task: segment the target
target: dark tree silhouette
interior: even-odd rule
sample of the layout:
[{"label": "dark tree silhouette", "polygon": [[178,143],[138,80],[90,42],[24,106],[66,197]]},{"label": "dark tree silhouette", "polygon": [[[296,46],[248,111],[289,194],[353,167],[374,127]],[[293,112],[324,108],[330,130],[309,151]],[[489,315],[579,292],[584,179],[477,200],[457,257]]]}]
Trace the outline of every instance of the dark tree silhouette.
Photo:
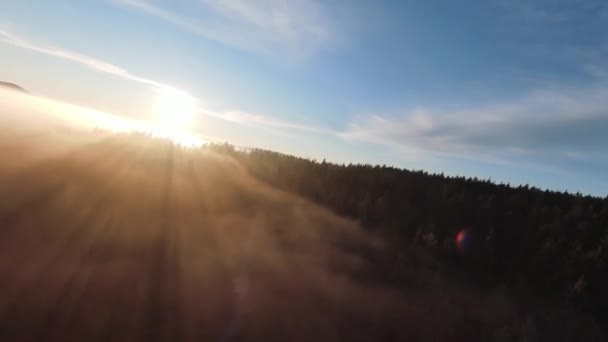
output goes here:
[{"label": "dark tree silhouette", "polygon": [[[605,320],[608,312],[608,269],[606,264],[608,253],[608,199],[539,189],[528,185],[513,186],[475,178],[455,177],[383,166],[356,164],[332,164],[324,160],[320,162],[259,149],[239,151],[227,145],[218,145],[209,147],[236,158],[256,177],[276,187],[299,194],[358,221],[367,228],[391,236],[395,245],[415,243],[430,249],[447,263],[468,271],[477,278],[491,284],[499,283],[524,288],[544,298],[569,298],[586,310],[590,310]],[[457,251],[454,242],[456,235],[463,228],[469,229],[472,241],[471,246],[465,251]]]}]

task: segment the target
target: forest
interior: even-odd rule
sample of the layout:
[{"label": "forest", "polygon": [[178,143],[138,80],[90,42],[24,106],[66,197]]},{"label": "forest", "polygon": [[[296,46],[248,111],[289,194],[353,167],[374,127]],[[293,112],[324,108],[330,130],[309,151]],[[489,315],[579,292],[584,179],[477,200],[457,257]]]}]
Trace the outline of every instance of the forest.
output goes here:
[{"label": "forest", "polygon": [[580,195],[550,192],[524,186],[516,188],[476,179],[455,178],[383,166],[330,164],[263,150],[214,143],[193,148],[144,133],[112,133],[34,124],[26,114],[0,118],[4,122],[0,143],[0,289],[0,340],[98,341],[117,340],[166,341],[446,341],[605,341],[606,267],[608,200]]},{"label": "forest", "polygon": [[[343,165],[307,159],[259,149],[243,151],[227,145],[216,145],[212,148],[235,157],[256,177],[276,187],[299,194],[340,214],[355,220],[367,229],[389,237],[396,251],[409,248],[413,245],[428,251],[451,269],[462,270],[480,286],[489,287],[499,285],[525,292],[537,299],[567,301],[606,322],[608,311],[608,267],[608,197],[602,198],[544,190],[528,185],[513,186],[475,178],[453,177],[386,166],[354,164]],[[460,250],[455,243],[458,232],[466,229],[469,240],[465,250]]]}]

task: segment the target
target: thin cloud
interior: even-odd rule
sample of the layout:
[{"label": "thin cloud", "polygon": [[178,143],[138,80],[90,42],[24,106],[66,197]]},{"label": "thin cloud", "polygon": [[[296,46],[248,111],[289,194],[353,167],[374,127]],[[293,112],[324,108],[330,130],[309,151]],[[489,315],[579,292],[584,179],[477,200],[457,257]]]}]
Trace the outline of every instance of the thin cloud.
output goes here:
[{"label": "thin cloud", "polygon": [[242,111],[226,111],[222,112],[207,110],[201,110],[201,113],[206,115],[241,124],[251,124],[283,129],[303,131],[308,133],[325,134],[337,134],[337,132],[325,127],[285,120],[272,116],[254,114]]},{"label": "thin cloud", "polygon": [[46,46],[32,42],[19,36],[5,30],[0,29],[0,41],[11,45],[56,57],[72,61],[87,67],[96,71],[113,75],[126,79],[137,82],[158,87],[165,87],[167,86],[147,78],[134,75],[122,68],[113,64],[109,63],[84,55],[72,51],[50,46]]},{"label": "thin cloud", "polygon": [[[47,46],[35,43],[29,40],[8,31],[0,29],[0,41],[15,46],[77,63],[98,72],[109,74],[128,80],[160,88],[173,88],[170,86],[148,78],[132,74],[124,68],[95,58],[72,51],[52,46]],[[271,116],[254,114],[239,110],[227,111],[216,111],[202,107],[197,111],[201,114],[240,124],[252,124],[284,129],[304,131],[303,132],[329,134],[334,132],[323,127],[288,121]]]},{"label": "thin cloud", "polygon": [[346,139],[385,145],[395,149],[428,154],[449,155],[469,159],[483,159],[506,160],[515,156],[523,156],[562,155],[566,157],[576,156],[576,158],[606,156],[604,150],[608,143],[608,111],[605,106],[605,99],[608,95],[608,87],[599,86],[585,90],[566,90],[559,92],[537,92],[517,102],[468,109],[455,112],[427,109],[418,109],[398,118],[387,118],[376,115],[359,117],[352,121],[340,136]]},{"label": "thin cloud", "polygon": [[[152,1],[140,0],[114,0],[120,5],[138,10],[144,13],[155,17],[192,33],[220,43],[241,49],[274,55],[278,53],[299,57],[305,57],[313,54],[329,44],[335,36],[335,31],[322,6],[313,1],[288,1],[272,0],[256,1],[230,0],[203,0],[199,2],[186,2],[183,6],[188,6],[188,14],[179,13],[166,9]],[[190,14],[195,12],[196,16]]]}]

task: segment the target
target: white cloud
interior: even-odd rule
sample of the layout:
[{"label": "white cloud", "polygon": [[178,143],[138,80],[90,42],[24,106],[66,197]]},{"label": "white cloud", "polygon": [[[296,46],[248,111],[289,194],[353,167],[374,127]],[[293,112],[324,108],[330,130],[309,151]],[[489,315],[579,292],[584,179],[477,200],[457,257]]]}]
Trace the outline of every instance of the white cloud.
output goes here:
[{"label": "white cloud", "polygon": [[145,0],[114,0],[119,4],[139,10],[149,15],[154,16],[199,36],[238,48],[272,55],[279,54],[299,58],[308,56],[327,46],[334,38],[335,32],[325,10],[319,3],[309,0],[260,0],[256,1],[244,0],[206,0],[187,2],[188,13],[173,11],[162,6],[153,1]]},{"label": "white cloud", "polygon": [[509,103],[451,111],[424,108],[411,111],[400,117],[387,118],[376,115],[356,117],[340,135],[346,139],[385,145],[397,150],[421,154],[449,155],[469,159],[490,160],[507,160],[512,156],[525,156],[560,155],[570,158],[596,157],[606,156],[605,149],[608,143],[608,110],[605,105],[608,94],[608,87],[598,85],[589,89],[566,89],[559,91],[538,91],[521,100]]},{"label": "white cloud", "polygon": [[[121,78],[160,88],[173,88],[173,87],[151,79],[133,74],[124,68],[98,59],[69,50],[63,49],[58,47],[38,44],[5,30],[0,28],[0,41],[15,46],[71,61],[87,67],[98,72],[114,75]],[[251,124],[283,129],[302,131],[312,133],[321,133],[330,134],[332,131],[324,127],[289,121],[272,116],[256,114],[252,114],[245,111],[238,110],[222,111],[216,111],[209,108],[199,108],[198,111],[201,114],[215,117],[224,120],[234,122],[240,124]]]},{"label": "white cloud", "polygon": [[238,110],[220,111],[213,111],[206,109],[201,111],[201,113],[206,115],[241,124],[252,124],[275,128],[301,131],[320,134],[337,134],[333,130],[320,126],[297,122],[285,120],[272,116],[254,114]]},{"label": "white cloud", "polygon": [[126,79],[142,83],[159,87],[164,87],[165,85],[147,78],[134,75],[122,68],[113,64],[102,61],[89,56],[83,55],[73,51],[62,49],[57,47],[41,45],[30,41],[8,31],[0,29],[0,42],[2,42],[48,55],[72,61],[99,72],[110,74]]}]

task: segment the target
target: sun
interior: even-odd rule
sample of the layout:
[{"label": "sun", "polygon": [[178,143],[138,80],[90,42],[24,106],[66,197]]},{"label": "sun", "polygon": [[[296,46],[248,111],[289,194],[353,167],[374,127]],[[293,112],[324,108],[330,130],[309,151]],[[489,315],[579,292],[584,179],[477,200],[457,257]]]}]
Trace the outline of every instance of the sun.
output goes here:
[{"label": "sun", "polygon": [[[181,144],[191,141],[193,137],[190,133],[192,129],[193,122],[197,109],[198,104],[196,98],[186,92],[170,87],[163,87],[158,89],[158,95],[155,107],[154,127],[155,125],[154,133],[169,138],[174,141]],[[188,146],[192,143],[186,143]]]},{"label": "sun", "polygon": [[156,106],[156,122],[163,128],[174,130],[181,130],[188,131],[192,123],[193,118],[196,111],[197,103],[194,97],[187,93],[177,89],[169,87],[164,87],[159,89],[158,90],[158,96]]}]

